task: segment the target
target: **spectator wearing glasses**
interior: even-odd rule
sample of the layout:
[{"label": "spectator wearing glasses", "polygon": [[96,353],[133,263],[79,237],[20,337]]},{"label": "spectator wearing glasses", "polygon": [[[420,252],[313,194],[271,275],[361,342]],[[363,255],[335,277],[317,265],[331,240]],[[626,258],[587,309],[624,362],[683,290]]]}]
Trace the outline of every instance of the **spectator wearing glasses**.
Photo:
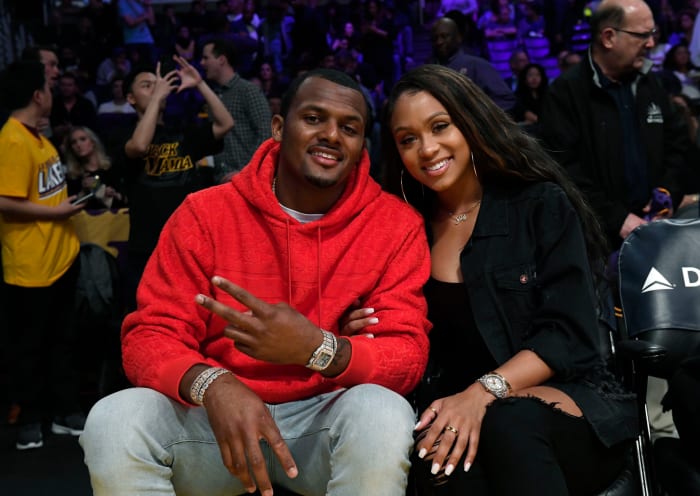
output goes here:
[{"label": "spectator wearing glasses", "polygon": [[[560,164],[567,169],[597,214],[608,238],[610,251],[616,250],[622,241],[637,226],[659,217],[651,213],[652,191],[662,187],[672,198],[674,207],[678,206],[684,193],[683,184],[686,169],[685,156],[690,142],[685,125],[671,109],[668,97],[655,73],[650,72],[651,61],[645,56],[654,45],[655,26],[651,10],[643,0],[603,0],[591,18],[592,41],[588,52],[581,62],[555,80],[550,87],[540,115],[541,135]],[[664,216],[673,215],[670,209]]]}]

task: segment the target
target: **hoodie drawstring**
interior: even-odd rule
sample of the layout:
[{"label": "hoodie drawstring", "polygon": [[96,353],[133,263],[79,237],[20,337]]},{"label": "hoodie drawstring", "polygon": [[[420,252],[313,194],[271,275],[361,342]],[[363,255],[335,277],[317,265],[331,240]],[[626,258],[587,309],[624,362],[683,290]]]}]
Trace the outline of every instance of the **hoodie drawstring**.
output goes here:
[{"label": "hoodie drawstring", "polygon": [[317,280],[318,302],[318,327],[322,327],[321,322],[323,321],[322,316],[322,301],[321,278],[321,249],[322,245],[321,230],[320,226],[317,226],[317,242],[318,246],[317,251]]},{"label": "hoodie drawstring", "polygon": [[286,230],[287,246],[288,265],[287,269],[288,301],[287,300],[288,305],[292,306],[292,279],[291,275],[292,265],[292,258],[291,241],[290,237],[291,235],[290,224],[289,219],[285,219]]},{"label": "hoodie drawstring", "polygon": [[[322,281],[321,266],[321,250],[322,244],[321,227],[317,226],[317,286],[318,308],[318,319],[317,326],[322,328],[321,323],[323,322],[322,299],[322,290],[321,285]],[[291,306],[293,306],[292,292],[292,279],[291,275],[293,264],[292,257],[290,219],[285,219],[286,233],[286,244],[288,261],[287,274],[288,298],[287,303]]]}]

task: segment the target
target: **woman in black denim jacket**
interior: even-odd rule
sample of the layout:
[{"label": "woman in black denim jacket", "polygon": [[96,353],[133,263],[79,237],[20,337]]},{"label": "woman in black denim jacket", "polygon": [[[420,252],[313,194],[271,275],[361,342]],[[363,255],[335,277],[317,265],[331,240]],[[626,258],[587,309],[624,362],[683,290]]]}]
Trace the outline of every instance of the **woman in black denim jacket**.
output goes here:
[{"label": "woman in black denim jacket", "polygon": [[[432,276],[425,289],[434,328],[431,334],[431,366],[419,395],[420,418],[416,427],[416,472],[425,493],[459,495],[590,494],[607,486],[621,470],[627,448],[637,432],[634,397],[623,389],[607,370],[597,319],[597,303],[591,267],[602,267],[603,240],[595,218],[578,193],[547,153],[466,77],[443,67],[426,65],[407,73],[395,86],[388,101],[385,126],[386,185],[423,213],[431,242]],[[359,327],[367,323],[360,318],[348,325]]]}]

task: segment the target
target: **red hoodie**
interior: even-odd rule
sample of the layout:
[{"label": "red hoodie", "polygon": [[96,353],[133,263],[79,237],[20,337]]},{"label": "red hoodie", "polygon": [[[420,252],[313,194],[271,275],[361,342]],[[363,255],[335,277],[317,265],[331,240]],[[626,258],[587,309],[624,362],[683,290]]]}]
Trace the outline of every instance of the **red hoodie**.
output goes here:
[{"label": "red hoodie", "polygon": [[[405,395],[416,386],[427,364],[429,323],[422,288],[430,272],[429,252],[421,217],[399,199],[382,191],[370,177],[367,152],[349,178],[346,189],[335,206],[320,219],[303,225],[283,212],[271,188],[280,145],[271,139],[261,145],[249,164],[230,183],[191,194],[169,219],[144,273],[138,292],[138,310],[126,317],[121,334],[125,372],[134,385],[150,387],[180,401],[178,387],[184,373],[198,362],[227,368],[269,404],[293,401],[361,383],[376,383]],[[346,371],[331,379],[298,365],[276,365],[254,359],[237,350],[223,332],[225,321],[196,304],[193,297],[201,292],[237,309],[245,310],[241,304],[209,282],[214,275],[221,275],[269,303],[287,302],[319,327],[338,334],[340,318],[358,298],[363,307],[373,307],[380,322],[368,329],[376,338],[361,334],[351,337],[352,356]]]}]

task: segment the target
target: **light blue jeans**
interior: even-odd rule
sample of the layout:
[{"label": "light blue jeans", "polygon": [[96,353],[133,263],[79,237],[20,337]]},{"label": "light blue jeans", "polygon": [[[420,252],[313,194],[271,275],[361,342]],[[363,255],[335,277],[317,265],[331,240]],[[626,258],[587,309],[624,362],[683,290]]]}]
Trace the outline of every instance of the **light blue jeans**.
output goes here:
[{"label": "light blue jeans", "polygon": [[[325,394],[305,400],[274,405],[267,405],[297,464],[299,475],[294,479],[289,479],[265,441],[261,443],[272,483],[304,495],[356,496],[360,495],[405,496],[415,416],[410,404],[401,396],[383,387],[367,384]],[[118,392],[102,399],[90,411],[80,443],[83,448],[95,496],[121,496],[155,495],[232,496],[245,493],[245,488],[224,466],[204,408],[184,406],[151,389],[133,388]]]}]

